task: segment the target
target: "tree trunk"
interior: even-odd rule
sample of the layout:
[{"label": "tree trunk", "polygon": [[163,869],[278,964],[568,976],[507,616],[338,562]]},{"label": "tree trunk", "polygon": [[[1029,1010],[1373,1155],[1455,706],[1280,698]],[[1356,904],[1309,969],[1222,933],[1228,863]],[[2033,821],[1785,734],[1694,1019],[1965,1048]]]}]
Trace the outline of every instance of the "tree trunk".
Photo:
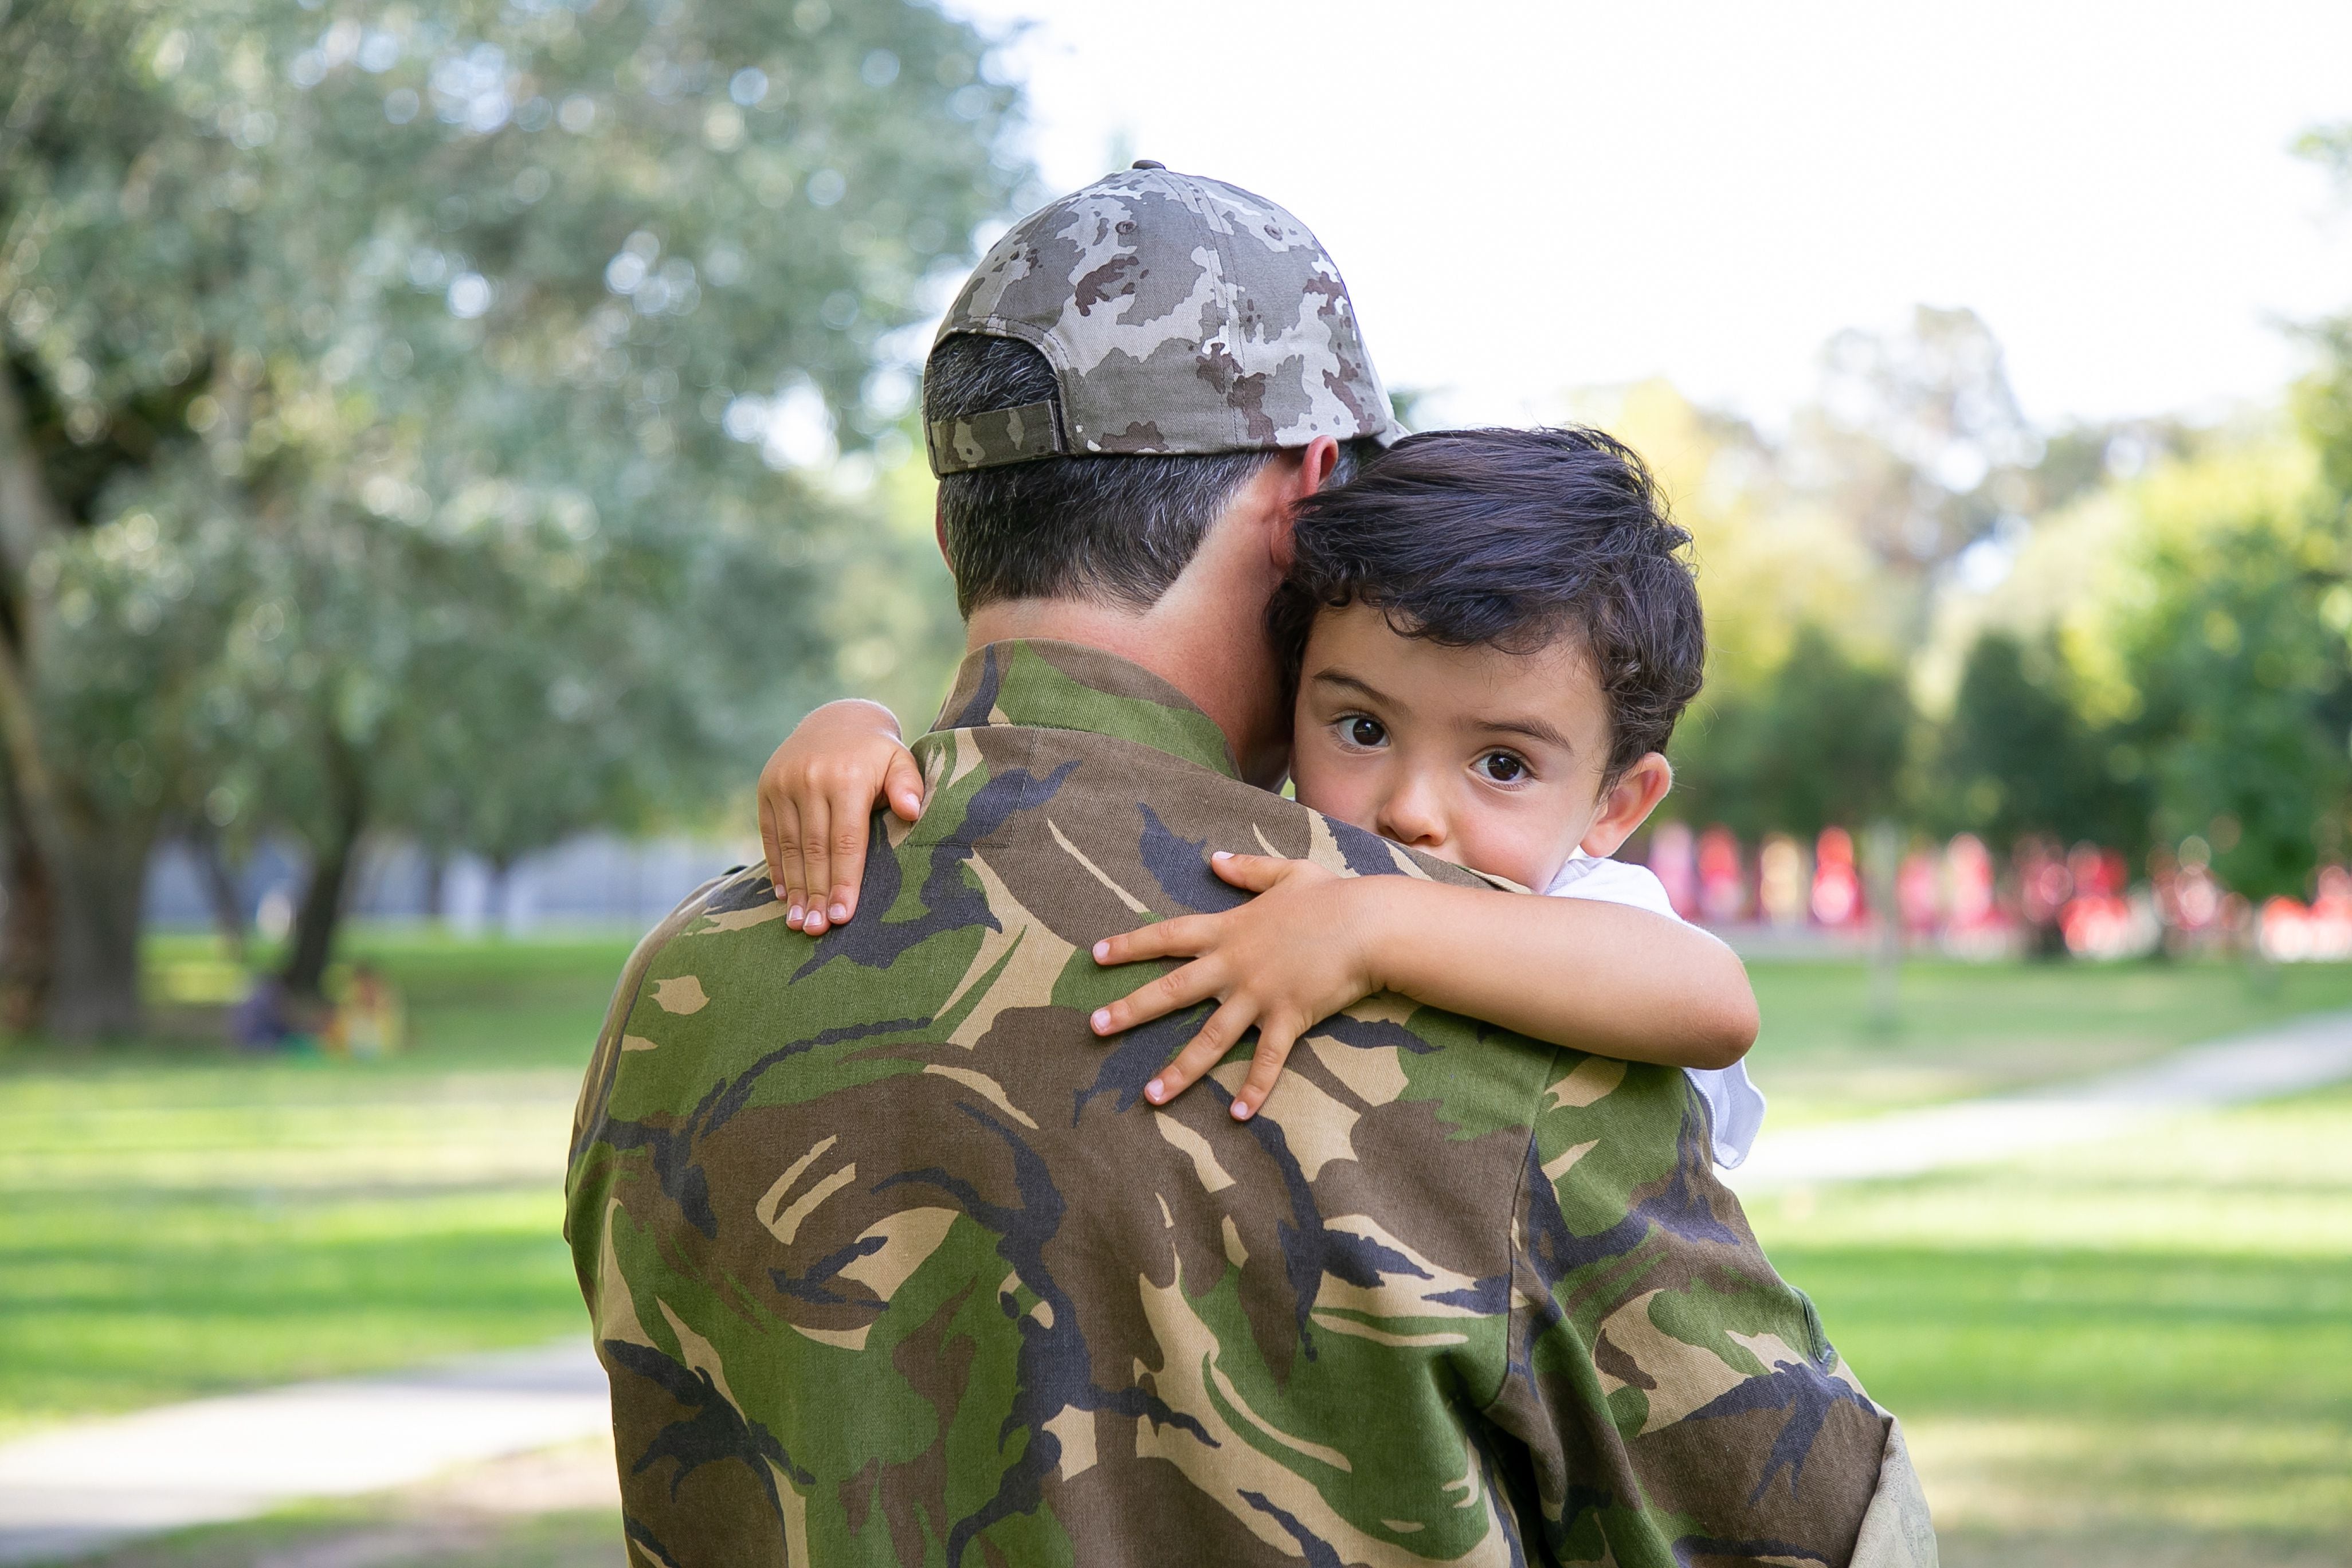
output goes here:
[{"label": "tree trunk", "polygon": [[79,1039],[135,1032],[140,1025],[139,922],[143,908],[145,858],[152,838],[152,823],[137,829],[104,819],[65,798],[47,763],[19,653],[0,637],[0,740],[9,762],[16,813],[47,872],[54,912],[54,966],[45,1016],[49,1031],[62,1037]]},{"label": "tree trunk", "polygon": [[247,959],[248,925],[244,899],[222,849],[218,836],[204,822],[192,826],[188,842],[196,860],[215,924],[231,958],[241,966]]},{"label": "tree trunk", "polygon": [[58,868],[54,859],[62,844],[54,789],[42,754],[24,665],[32,641],[32,603],[26,586],[30,563],[43,542],[63,531],[64,522],[29,437],[13,359],[0,353],[0,568],[5,568],[5,585],[0,585],[0,750],[8,813],[6,856],[9,898],[0,938],[0,1026],[16,1033],[33,1028],[45,1017],[54,991]]},{"label": "tree trunk", "polygon": [[288,992],[296,998],[319,999],[349,892],[361,839],[366,828],[366,796],[362,763],[339,738],[330,735],[326,743],[331,816],[325,842],[314,846],[313,868],[296,915],[289,953],[281,976]]},{"label": "tree trunk", "polygon": [[1892,1033],[1900,1024],[1900,975],[1903,935],[1897,893],[1901,842],[1899,832],[1892,822],[1881,820],[1865,830],[1864,869],[1867,877],[1866,900],[1871,912],[1872,931],[1868,1016],[1874,1030]]},{"label": "tree trunk", "polygon": [[108,823],[68,833],[68,847],[55,889],[55,967],[47,1018],[48,1030],[58,1037],[80,1040],[135,1034],[141,1026],[140,947],[147,863],[153,841],[153,827]]},{"label": "tree trunk", "polygon": [[28,831],[22,809],[11,809],[7,825],[7,900],[4,923],[0,923],[0,1028],[11,1034],[27,1033],[39,1026],[46,1014],[53,983],[55,958],[55,899],[48,866]]}]

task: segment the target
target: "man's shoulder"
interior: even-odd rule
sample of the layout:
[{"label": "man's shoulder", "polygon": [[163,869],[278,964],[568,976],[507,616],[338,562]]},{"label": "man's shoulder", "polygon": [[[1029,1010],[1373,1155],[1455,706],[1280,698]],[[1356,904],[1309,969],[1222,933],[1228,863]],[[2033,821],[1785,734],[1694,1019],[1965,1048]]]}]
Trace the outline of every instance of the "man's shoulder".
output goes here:
[{"label": "man's shoulder", "polygon": [[[789,928],[762,867],[746,867],[695,890],[637,946],[616,989],[580,1105],[572,1153],[584,1156],[612,1120],[656,1107],[683,1111],[788,1047],[811,1097],[857,1085],[811,1070],[846,1041],[873,1059],[927,1041],[969,1051],[1009,1020],[1031,1034],[1085,1033],[1086,1015],[1139,984],[1133,971],[1104,971],[1090,957],[1094,942],[1160,919],[1233,908],[1246,896],[1213,876],[1208,857],[1219,849],[1308,858],[1346,875],[1396,875],[1468,882],[1475,878],[1219,773],[1133,742],[1093,732],[998,724],[933,732],[916,742],[930,784],[921,819],[912,826],[878,813],[854,920],[814,939]],[[1325,1026],[1342,1080],[1365,1062],[1396,1063],[1400,1079],[1449,1080],[1471,1122],[1492,1129],[1528,1122],[1554,1048],[1398,997],[1370,998]],[[1110,1043],[1080,1100],[1126,1110],[1201,1020],[1186,1014]]]},{"label": "man's shoulder", "polygon": [[1130,851],[1144,890],[1155,888],[1192,908],[1226,907],[1241,897],[1208,874],[1206,856],[1214,849],[1311,859],[1344,875],[1400,875],[1466,886],[1510,885],[1412,850],[1196,763],[1123,736],[1037,726],[988,725],[934,731],[914,742],[932,792],[914,839],[1006,845],[1034,831],[1064,851],[1079,828],[1126,859]]},{"label": "man's shoulder", "polygon": [[[582,1100],[574,1153],[580,1152],[625,1058],[663,1040],[693,1054],[704,1076],[743,1066],[760,1041],[898,1030],[972,1037],[1007,1009],[1085,1010],[1129,987],[1091,964],[1092,942],[1159,919],[1232,908],[1246,896],[1214,877],[1208,858],[1217,849],[1307,858],[1345,875],[1396,875],[1477,886],[1483,879],[1200,764],[1117,735],[1040,726],[982,724],[928,733],[914,743],[929,784],[921,820],[911,826],[877,812],[855,921],[814,939],[790,929],[762,866],[743,866],[695,889],[637,944],[616,987]],[[1433,1048],[1499,1032],[1430,1007],[1391,1005],[1381,1011],[1387,1029]],[[1522,1041],[1479,1075],[1521,1080],[1550,1048]],[[635,1077],[667,1078],[674,1069],[640,1057]],[[1137,1066],[1137,1086],[1162,1063]]]},{"label": "man's shoulder", "polygon": [[752,916],[752,923],[782,915],[762,866],[737,866],[697,887],[639,939],[624,965],[610,999],[575,1110],[571,1153],[575,1163],[593,1137],[609,1097],[620,1054],[628,1047],[627,1025],[646,989],[648,978],[657,971],[668,977],[670,951],[687,932],[704,928],[712,918],[741,923],[748,912],[772,909],[772,914]]}]

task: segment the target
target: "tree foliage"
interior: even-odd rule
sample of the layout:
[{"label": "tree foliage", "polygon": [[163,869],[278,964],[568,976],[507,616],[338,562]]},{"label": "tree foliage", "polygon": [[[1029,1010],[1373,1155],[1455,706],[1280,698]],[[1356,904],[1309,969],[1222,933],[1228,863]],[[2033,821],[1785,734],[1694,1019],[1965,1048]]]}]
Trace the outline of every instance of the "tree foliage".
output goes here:
[{"label": "tree foliage", "polygon": [[2352,662],[2347,642],[2352,614],[2343,500],[2322,487],[2289,489],[2245,473],[2252,453],[2167,478],[2143,500],[2148,515],[2139,595],[2120,609],[2113,631],[2134,683],[2138,710],[2127,728],[2155,782],[2156,827],[2162,837],[2207,837],[2218,875],[2247,896],[2305,895],[2321,856],[2341,854],[2347,810],[2352,804]]},{"label": "tree foliage", "polygon": [[1796,457],[1861,538],[1896,573],[1929,572],[2034,503],[2031,474],[2043,453],[2042,440],[2025,420],[2007,378],[2002,350],[1989,327],[1973,310],[1920,306],[1906,330],[1886,334],[1848,329],[1824,348],[1822,395],[1798,422]]},{"label": "tree foliage", "polygon": [[[12,816],[58,899],[81,896],[80,848],[113,845],[132,868],[170,816],[299,832],[318,865],[291,978],[314,985],[360,836],[383,826],[510,856],[588,822],[627,822],[707,793],[716,763],[730,779],[833,675],[827,583],[882,550],[868,508],[813,479],[836,451],[893,442],[908,384],[895,344],[1024,175],[998,153],[1015,94],[982,78],[983,39],[922,5],[447,0],[254,9],[207,0],[22,0],[0,16],[0,529],[8,665],[21,692],[8,732]],[[112,910],[58,910],[60,1025],[84,1029],[124,1024],[137,875],[110,879]]]},{"label": "tree foliage", "polygon": [[2011,633],[1995,629],[1982,636],[1969,653],[1950,716],[1942,728],[1928,775],[1921,781],[1923,816],[1943,832],[1970,830],[1993,845],[2006,847],[2031,835],[2070,844],[2086,840],[2119,849],[2135,858],[2147,846],[2149,805],[2140,749],[2121,735],[2098,729],[2084,716],[2062,655],[2051,642],[2032,647]]},{"label": "tree foliage", "polygon": [[1858,660],[1821,626],[1801,628],[1787,658],[1759,689],[1707,702],[1678,733],[1673,753],[1679,779],[1676,811],[1692,821],[1725,824],[1747,837],[1784,830],[1811,837],[1827,826],[1867,824],[1896,811],[1913,714],[1902,670]]},{"label": "tree foliage", "polygon": [[1680,509],[1694,531],[1712,636],[1710,687],[1676,741],[1679,813],[1754,836],[1897,816],[1940,832],[1968,828],[2003,847],[2031,834],[2126,850],[2203,835],[2221,877],[2248,896],[2306,892],[2321,858],[2342,856],[2352,778],[2352,317],[2314,330],[2321,367],[2298,393],[2294,432],[2263,423],[2200,431],[2154,418],[2039,435],[2023,426],[1984,324],[1969,312],[1921,310],[1907,334],[1845,334],[1832,345],[1823,397],[1779,443],[1696,413],[1675,425],[1644,410]]}]

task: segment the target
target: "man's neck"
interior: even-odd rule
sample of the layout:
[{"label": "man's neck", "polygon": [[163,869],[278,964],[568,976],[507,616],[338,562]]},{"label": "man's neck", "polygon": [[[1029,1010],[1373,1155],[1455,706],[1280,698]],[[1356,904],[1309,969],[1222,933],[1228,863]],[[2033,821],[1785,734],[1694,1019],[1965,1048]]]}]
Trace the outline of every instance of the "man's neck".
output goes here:
[{"label": "man's neck", "polygon": [[1269,731],[1286,740],[1286,727],[1270,721],[1265,710],[1276,679],[1260,633],[1253,639],[1244,630],[1191,615],[1164,613],[1166,601],[1141,614],[1075,600],[1028,599],[993,603],[976,609],[967,621],[967,650],[1007,640],[1045,639],[1080,644],[1120,657],[1167,681],[1219,725],[1246,781],[1272,788],[1287,766],[1286,744],[1270,743]]}]

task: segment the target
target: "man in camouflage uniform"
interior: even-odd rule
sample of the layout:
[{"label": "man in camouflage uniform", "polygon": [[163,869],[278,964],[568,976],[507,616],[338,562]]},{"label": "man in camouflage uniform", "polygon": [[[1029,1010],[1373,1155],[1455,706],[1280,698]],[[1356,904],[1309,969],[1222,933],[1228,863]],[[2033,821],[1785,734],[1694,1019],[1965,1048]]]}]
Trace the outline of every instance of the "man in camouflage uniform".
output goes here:
[{"label": "man in camouflage uniform", "polygon": [[[1245,784],[1277,770],[1287,721],[1259,614],[1279,572],[1286,506],[1330,468],[1337,443],[1394,434],[1336,268],[1297,219],[1234,188],[1139,165],[1034,215],[993,248],[946,319],[926,393],[948,544],[974,642],[936,730],[914,742],[930,790],[921,821],[877,839],[854,922],[813,938],[793,929],[761,868],[699,889],[645,940],[627,965],[584,1085],[572,1152],[567,1227],[612,1392],[631,1563],[645,1564],[1418,1563],[1932,1564],[1935,1545],[1898,1432],[1838,1360],[1805,1298],[1776,1277],[1713,1169],[1699,1106],[1680,1071],[1584,1056],[1383,994],[1312,1032],[1258,1117],[1237,1124],[1206,1087],[1155,1110],[1140,1090],[1206,1010],[1098,1042],[1087,1017],[1138,978],[1093,963],[1091,943],[1148,920],[1234,902],[1205,860],[1216,847],[1312,858],[1343,873],[1475,879]],[[958,475],[1115,480],[1128,463],[1230,462],[1259,465],[1153,590],[1074,545],[1023,568],[1066,598],[976,582],[991,558],[950,493]],[[1042,353],[1053,391],[1010,405],[942,406],[952,344],[1010,337]]]}]

